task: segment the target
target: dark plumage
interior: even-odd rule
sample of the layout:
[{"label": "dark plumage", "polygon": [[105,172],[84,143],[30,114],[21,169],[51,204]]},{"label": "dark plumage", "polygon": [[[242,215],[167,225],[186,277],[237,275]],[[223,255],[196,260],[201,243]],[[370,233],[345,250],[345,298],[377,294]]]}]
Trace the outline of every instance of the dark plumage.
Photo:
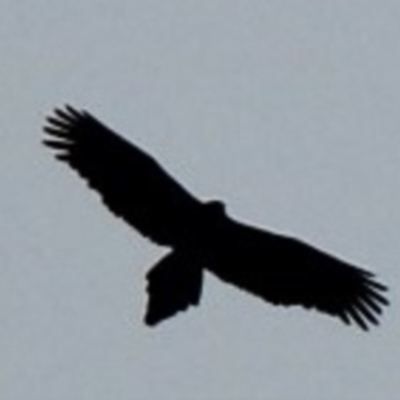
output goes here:
[{"label": "dark plumage", "polygon": [[55,109],[55,115],[47,119],[48,123],[44,129],[49,136],[43,143],[57,151],[56,158],[68,164],[82,176],[92,188],[99,192],[108,208],[140,232],[158,244],[171,247],[172,251],[150,270],[147,276],[149,299],[145,320],[148,325],[154,325],[193,305],[199,305],[204,269],[210,271],[221,279],[276,305],[301,305],[338,317],[347,324],[354,323],[366,331],[370,324],[377,324],[383,307],[389,303],[382,293],[388,289],[375,280],[372,273],[349,264],[295,239],[275,234],[239,223],[226,215],[223,204],[217,201],[203,203],[194,197],[165,172],[153,158],[109,129],[88,113],[66,105],[66,109]]}]

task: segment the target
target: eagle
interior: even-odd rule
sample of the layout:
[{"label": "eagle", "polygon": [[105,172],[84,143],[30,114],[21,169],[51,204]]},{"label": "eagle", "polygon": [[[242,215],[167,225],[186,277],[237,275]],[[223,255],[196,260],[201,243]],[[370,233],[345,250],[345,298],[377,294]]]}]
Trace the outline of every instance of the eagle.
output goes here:
[{"label": "eagle", "polygon": [[55,158],[67,164],[85,180],[89,186],[99,193],[104,203],[113,213],[156,244],[169,247],[170,251],[146,274],[148,298],[144,321],[147,326],[154,326],[200,302],[205,271],[209,271],[223,281],[254,295],[273,305],[289,306],[296,305],[315,310],[337,318],[349,325],[355,325],[366,331],[373,325],[378,325],[383,308],[390,303],[385,295],[387,286],[377,281],[373,273],[344,261],[293,237],[275,233],[239,222],[227,215],[224,204],[220,201],[202,201],[194,196],[161,167],[152,156],[113,131],[88,112],[66,105],[56,109],[47,119],[44,128],[46,136],[43,143],[55,151]]}]

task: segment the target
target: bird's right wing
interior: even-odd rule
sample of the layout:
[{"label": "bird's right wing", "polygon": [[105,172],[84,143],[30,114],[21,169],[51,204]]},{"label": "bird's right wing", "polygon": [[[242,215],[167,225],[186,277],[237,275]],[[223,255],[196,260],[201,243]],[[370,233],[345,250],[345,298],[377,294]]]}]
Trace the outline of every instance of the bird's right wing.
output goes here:
[{"label": "bird's right wing", "polygon": [[188,227],[192,218],[196,213],[201,203],[188,192],[169,175],[161,167],[153,158],[109,129],[88,113],[84,111],[78,111],[67,105],[65,109],[55,109],[55,116],[47,117],[48,125],[44,128],[49,137],[44,143],[48,146],[58,151],[56,158],[68,164],[84,178],[90,186],[99,192],[109,209],[143,234],[160,244],[173,245],[184,239]]}]

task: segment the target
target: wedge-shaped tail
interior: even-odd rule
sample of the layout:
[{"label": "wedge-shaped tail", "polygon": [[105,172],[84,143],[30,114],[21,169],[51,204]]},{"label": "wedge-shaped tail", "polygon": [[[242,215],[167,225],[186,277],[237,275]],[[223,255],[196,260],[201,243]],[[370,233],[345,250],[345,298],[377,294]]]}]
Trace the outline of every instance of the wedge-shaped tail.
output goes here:
[{"label": "wedge-shaped tail", "polygon": [[148,285],[147,289],[149,297],[145,319],[146,324],[153,326],[166,319],[175,315],[177,312],[186,310],[190,305],[194,306],[199,304],[201,293],[203,276],[203,272],[200,266],[193,264],[193,259],[178,251],[172,251],[150,270],[147,275]]}]

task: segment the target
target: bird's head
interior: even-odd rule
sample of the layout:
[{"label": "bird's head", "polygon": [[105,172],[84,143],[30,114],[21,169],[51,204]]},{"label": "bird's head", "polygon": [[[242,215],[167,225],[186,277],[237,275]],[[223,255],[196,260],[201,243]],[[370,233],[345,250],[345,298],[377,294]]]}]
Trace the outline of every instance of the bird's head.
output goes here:
[{"label": "bird's head", "polygon": [[221,201],[215,200],[211,200],[213,201],[209,201],[204,204],[206,208],[206,213],[213,218],[219,218],[224,217],[226,216],[225,209],[225,205]]}]

